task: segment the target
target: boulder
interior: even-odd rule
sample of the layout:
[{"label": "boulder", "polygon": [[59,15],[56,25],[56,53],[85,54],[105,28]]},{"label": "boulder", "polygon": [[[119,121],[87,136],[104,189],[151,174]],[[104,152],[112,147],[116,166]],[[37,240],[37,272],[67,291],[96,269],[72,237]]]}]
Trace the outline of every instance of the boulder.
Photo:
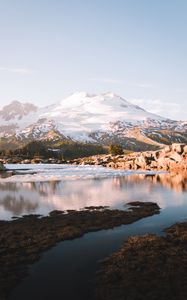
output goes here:
[{"label": "boulder", "polygon": [[170,152],[172,149],[173,148],[169,145],[165,146],[167,147],[164,147],[162,151],[166,153]]},{"label": "boulder", "polygon": [[136,168],[140,168],[145,169],[147,165],[147,160],[143,155],[139,155],[141,156],[135,158],[135,165],[138,167]]},{"label": "boulder", "polygon": [[172,147],[172,151],[174,151],[180,154],[182,154],[183,150],[185,146],[185,144],[174,143],[173,145],[172,143],[171,149]]},{"label": "boulder", "polygon": [[181,156],[178,152],[174,152],[170,155],[170,159],[175,161],[176,162],[181,162],[182,160],[182,154]]},{"label": "boulder", "polygon": [[186,155],[187,151],[187,145],[185,145],[183,149],[183,151]]},{"label": "boulder", "polygon": [[0,171],[6,171],[6,170],[5,166],[1,163],[0,164]]}]

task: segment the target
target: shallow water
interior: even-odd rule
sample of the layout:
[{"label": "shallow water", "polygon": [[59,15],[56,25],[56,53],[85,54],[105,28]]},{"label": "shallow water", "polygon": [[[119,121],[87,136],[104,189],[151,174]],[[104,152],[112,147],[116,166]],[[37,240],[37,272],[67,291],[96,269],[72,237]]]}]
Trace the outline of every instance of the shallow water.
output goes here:
[{"label": "shallow water", "polygon": [[[185,204],[187,184],[184,174],[175,175],[158,173],[154,176],[152,172],[146,172],[138,173],[127,171],[117,171],[99,167],[87,166],[83,167],[50,165],[9,165],[8,168],[23,168],[21,175],[17,175],[5,178],[0,178],[0,219],[11,219],[12,216],[18,216],[35,213],[45,215],[55,209],[61,210],[74,209],[80,209],[86,206],[106,205],[112,208],[117,208],[124,209],[124,204],[130,201],[155,201],[163,208],[168,207],[179,206]],[[35,174],[31,174],[34,170]]]},{"label": "shallow water", "polygon": [[[178,221],[187,220],[187,178],[186,174],[159,174],[145,173],[141,174],[129,173],[116,175],[105,169],[95,171],[95,176],[91,178],[85,176],[94,169],[81,167],[81,171],[71,166],[71,171],[66,169],[64,174],[70,171],[77,178],[73,180],[62,177],[63,170],[56,170],[56,175],[61,176],[61,180],[24,182],[24,175],[19,175],[22,176],[22,181],[8,181],[0,180],[0,215],[2,219],[8,219],[15,215],[19,215],[31,213],[38,213],[45,214],[54,209],[78,209],[92,205],[108,205],[112,208],[124,209],[124,204],[130,201],[153,201],[158,203],[161,208],[161,214],[143,219],[129,225],[125,225],[109,230],[102,230],[98,232],[85,234],[83,237],[70,241],[65,241],[60,243],[56,246],[42,254],[41,259],[30,267],[30,275],[11,293],[10,300],[27,299],[40,299],[91,300],[94,292],[95,275],[98,268],[99,261],[105,258],[120,247],[127,238],[132,235],[151,233],[164,234],[163,229]],[[53,170],[45,169],[44,175],[48,174]],[[41,175],[36,171],[36,176]],[[82,173],[79,177],[79,171]],[[28,174],[25,175],[28,179]]]},{"label": "shallow water", "polygon": [[44,299],[48,300],[52,299],[79,300],[92,300],[95,289],[95,275],[99,267],[99,262],[118,249],[129,236],[133,235],[151,233],[164,234],[162,230],[177,221],[187,219],[187,205],[176,209],[172,208],[162,210],[161,214],[146,218],[129,225],[125,225],[108,230],[102,230],[98,232],[90,233],[86,234],[81,238],[70,241],[61,242],[56,246],[43,254],[41,259],[30,267],[30,274],[13,292],[8,300],[30,300],[35,299],[39,300]]}]

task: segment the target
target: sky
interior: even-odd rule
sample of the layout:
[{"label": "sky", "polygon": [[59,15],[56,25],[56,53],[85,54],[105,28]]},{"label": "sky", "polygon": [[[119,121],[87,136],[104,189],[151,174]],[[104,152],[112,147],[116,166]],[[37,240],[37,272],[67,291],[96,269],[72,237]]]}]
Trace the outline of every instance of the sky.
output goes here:
[{"label": "sky", "polygon": [[77,91],[85,91],[91,93],[102,93],[111,91],[136,104],[152,112],[174,119],[187,120],[187,23],[187,0],[63,0],[0,0],[0,108],[13,100],[18,100],[24,102],[31,102],[39,106],[45,106],[59,101]]}]

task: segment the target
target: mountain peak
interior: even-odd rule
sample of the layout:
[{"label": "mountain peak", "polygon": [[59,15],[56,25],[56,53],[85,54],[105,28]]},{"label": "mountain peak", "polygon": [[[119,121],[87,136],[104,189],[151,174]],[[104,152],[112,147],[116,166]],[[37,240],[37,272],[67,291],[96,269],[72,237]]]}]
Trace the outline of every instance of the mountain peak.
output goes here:
[{"label": "mountain peak", "polygon": [[81,92],[76,92],[72,94],[72,96],[83,97],[91,98],[92,97],[97,96],[94,94],[92,94],[85,91],[79,91]]},{"label": "mountain peak", "polygon": [[[0,136],[3,136],[15,134],[17,138],[22,140],[29,139],[37,139],[42,140],[49,139],[49,135],[53,139],[55,135],[76,141],[107,144],[110,143],[124,143],[125,148],[127,144],[131,146],[135,144],[136,138],[143,145],[147,142],[151,142],[152,135],[156,135],[154,144],[158,145],[157,141],[165,141],[166,138],[170,140],[174,134],[166,136],[165,130],[186,132],[186,125],[162,117],[148,112],[140,107],[133,104],[116,94],[112,92],[108,92],[99,94],[93,94],[84,91],[77,92],[62,100],[58,103],[42,108],[38,108],[30,103],[21,103],[16,100],[5,106],[0,112]],[[180,142],[185,141],[182,135]]]},{"label": "mountain peak", "polygon": [[113,98],[117,98],[122,99],[120,96],[110,91],[102,94],[104,97]]},{"label": "mountain peak", "polygon": [[9,103],[9,107],[11,105],[22,105],[22,103],[20,101],[16,100],[12,100],[10,104]]},{"label": "mountain peak", "polygon": [[37,107],[31,103],[23,103],[17,100],[13,100],[11,103],[3,107],[0,111],[0,116],[3,120],[8,121],[15,119],[19,119],[19,121],[23,117],[27,115],[32,112],[36,112],[37,111]]},{"label": "mountain peak", "polygon": [[115,93],[110,91],[102,93],[103,94],[97,94],[89,93],[85,91],[79,91],[81,92],[76,92],[71,95],[70,97],[74,96],[73,97],[87,98],[102,97],[100,96],[107,98],[116,98],[121,99],[123,98],[118,95],[119,94],[115,94]]}]

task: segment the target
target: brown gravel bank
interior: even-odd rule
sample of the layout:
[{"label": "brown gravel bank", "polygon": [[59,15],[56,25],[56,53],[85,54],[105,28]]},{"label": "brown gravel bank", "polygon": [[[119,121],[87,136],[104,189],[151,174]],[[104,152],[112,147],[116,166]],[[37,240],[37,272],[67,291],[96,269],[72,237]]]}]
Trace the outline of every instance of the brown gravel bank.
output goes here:
[{"label": "brown gravel bank", "polygon": [[187,299],[187,222],[176,224],[166,230],[166,237],[161,237],[154,235],[150,235],[139,237],[130,237],[129,239],[120,250],[116,252],[102,263],[98,276],[97,300],[167,300],[182,300]]},{"label": "brown gravel bank", "polygon": [[31,215],[9,221],[0,221],[0,299],[5,299],[11,291],[15,285],[19,283],[21,279],[27,275],[28,271],[28,265],[39,259],[41,252],[53,246],[58,242],[79,237],[88,232],[112,228],[124,224],[128,224],[148,216],[159,213],[159,208],[156,203],[137,202],[126,211],[116,210],[111,210],[105,207],[88,207],[81,211],[76,211],[70,210],[66,213],[59,211],[52,211],[49,216],[43,217],[35,215]]}]

